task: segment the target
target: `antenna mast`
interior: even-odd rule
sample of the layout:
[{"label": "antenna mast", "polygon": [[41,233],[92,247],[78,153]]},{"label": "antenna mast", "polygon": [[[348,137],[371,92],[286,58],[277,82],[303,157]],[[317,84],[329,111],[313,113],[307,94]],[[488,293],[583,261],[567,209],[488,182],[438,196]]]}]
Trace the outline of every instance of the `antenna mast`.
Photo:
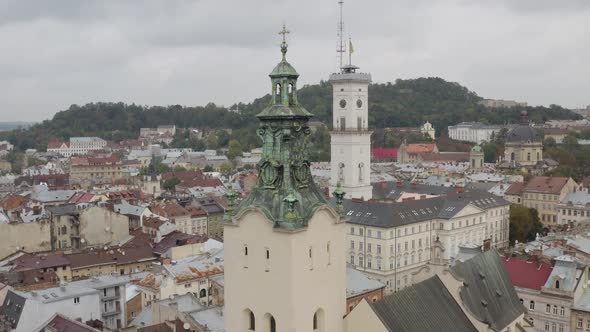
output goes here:
[{"label": "antenna mast", "polygon": [[339,71],[342,71],[343,63],[343,57],[346,50],[344,42],[344,35],[343,37],[344,32],[343,11],[343,0],[339,0],[338,4],[339,4],[340,13],[337,33],[339,41],[337,47],[337,52],[339,56]]}]

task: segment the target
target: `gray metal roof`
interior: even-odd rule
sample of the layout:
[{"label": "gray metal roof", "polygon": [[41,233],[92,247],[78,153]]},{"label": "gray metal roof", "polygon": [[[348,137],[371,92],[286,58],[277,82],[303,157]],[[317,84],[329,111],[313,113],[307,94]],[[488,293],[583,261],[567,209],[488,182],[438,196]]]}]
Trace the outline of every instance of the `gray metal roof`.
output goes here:
[{"label": "gray metal roof", "polygon": [[437,275],[403,290],[385,297],[381,301],[368,303],[389,331],[418,331],[422,332],[433,331],[452,331],[456,332],[469,331],[477,331],[466,315]]},{"label": "gray metal roof", "polygon": [[508,205],[511,204],[503,199],[486,192],[478,191],[471,191],[471,192],[459,194],[454,194],[426,199],[406,201],[397,203],[361,202],[350,200],[345,200],[344,203],[346,214],[350,219],[349,223],[370,226],[387,228],[394,227],[426,221],[434,219],[448,219],[452,218],[467,205],[472,204],[481,209],[485,210],[491,208]]},{"label": "gray metal roof", "polygon": [[525,309],[521,303],[508,274],[499,256],[495,250],[491,250],[474,257],[464,262],[460,262],[451,268],[451,272],[458,278],[464,281],[464,285],[460,291],[460,296],[465,307],[479,320],[489,325],[493,330],[498,331],[504,330],[508,324],[512,323],[518,316],[524,313]]},{"label": "gray metal roof", "polygon": [[406,181],[399,183],[392,181],[388,182],[381,182],[373,184],[372,198],[377,199],[388,199],[397,200],[404,193],[413,193],[431,195],[445,195],[454,192],[454,188],[449,187],[437,186],[423,184],[411,183],[410,181]]}]

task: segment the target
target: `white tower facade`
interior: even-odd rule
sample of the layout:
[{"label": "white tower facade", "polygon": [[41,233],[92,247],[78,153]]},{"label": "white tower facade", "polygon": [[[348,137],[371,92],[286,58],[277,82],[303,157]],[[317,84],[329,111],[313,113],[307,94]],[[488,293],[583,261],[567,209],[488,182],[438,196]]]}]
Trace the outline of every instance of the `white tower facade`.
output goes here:
[{"label": "white tower facade", "polygon": [[370,74],[356,72],[357,66],[348,65],[343,67],[342,71],[331,75],[329,80],[333,87],[333,130],[331,134],[331,175],[330,192],[334,191],[339,183],[348,198],[360,198],[367,200],[372,199],[372,187],[370,181],[370,147],[371,132],[368,128],[368,86],[371,81]]}]

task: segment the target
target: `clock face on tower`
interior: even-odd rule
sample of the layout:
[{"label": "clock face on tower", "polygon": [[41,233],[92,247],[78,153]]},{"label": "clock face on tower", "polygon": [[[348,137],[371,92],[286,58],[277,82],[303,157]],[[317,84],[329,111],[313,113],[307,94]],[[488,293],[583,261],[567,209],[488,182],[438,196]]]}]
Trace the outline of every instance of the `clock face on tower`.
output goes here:
[{"label": "clock face on tower", "polygon": [[346,100],[342,99],[343,100],[340,100],[339,104],[341,108],[345,108],[346,106]]},{"label": "clock face on tower", "polygon": [[356,103],[358,108],[361,108],[363,104],[362,100],[360,99],[358,99]]}]

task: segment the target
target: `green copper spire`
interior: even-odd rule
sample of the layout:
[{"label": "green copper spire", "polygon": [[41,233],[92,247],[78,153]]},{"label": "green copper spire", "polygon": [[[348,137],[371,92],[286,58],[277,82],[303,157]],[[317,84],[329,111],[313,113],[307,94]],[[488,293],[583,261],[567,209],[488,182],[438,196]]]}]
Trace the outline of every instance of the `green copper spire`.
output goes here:
[{"label": "green copper spire", "polygon": [[250,207],[255,207],[264,213],[273,222],[275,227],[290,230],[295,230],[306,226],[310,218],[318,207],[328,204],[322,192],[316,187],[311,175],[307,147],[307,139],[311,132],[308,126],[308,121],[313,116],[298,103],[296,92],[298,73],[286,60],[287,46],[285,37],[288,32],[284,26],[280,34],[284,36],[281,46],[282,60],[273,70],[270,75],[272,86],[272,96],[270,105],[257,115],[260,125],[257,132],[263,143],[262,150],[262,157],[257,166],[258,172],[257,183],[248,197],[242,201],[236,209],[235,215],[241,210]]}]

